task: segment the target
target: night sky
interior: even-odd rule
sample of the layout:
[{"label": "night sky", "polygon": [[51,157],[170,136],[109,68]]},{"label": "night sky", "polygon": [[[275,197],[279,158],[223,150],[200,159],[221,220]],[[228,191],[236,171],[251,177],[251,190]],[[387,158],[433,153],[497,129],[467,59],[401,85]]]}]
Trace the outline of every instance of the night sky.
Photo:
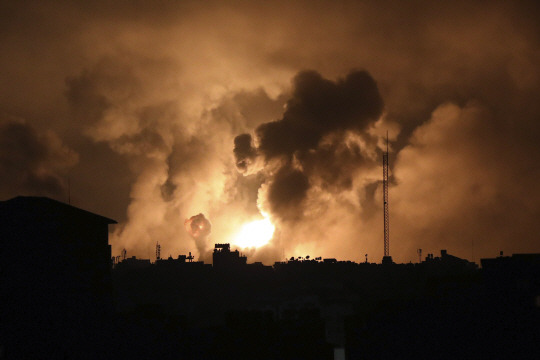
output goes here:
[{"label": "night sky", "polygon": [[388,130],[390,159],[390,254],[396,262],[417,261],[417,249],[436,254],[442,249],[469,260],[521,252],[539,252],[540,181],[540,8],[535,1],[409,1],[214,1],[5,1],[0,6],[0,201],[20,195],[47,196],[119,221],[109,234],[114,256],[126,247],[129,256],[152,258],[157,240],[162,245],[162,256],[192,253],[207,261],[214,243],[235,242],[235,236],[246,222],[265,219],[276,227],[273,237],[266,246],[243,249],[249,260],[269,263],[293,256],[323,256],[347,260],[380,262],[383,254],[382,158]]}]

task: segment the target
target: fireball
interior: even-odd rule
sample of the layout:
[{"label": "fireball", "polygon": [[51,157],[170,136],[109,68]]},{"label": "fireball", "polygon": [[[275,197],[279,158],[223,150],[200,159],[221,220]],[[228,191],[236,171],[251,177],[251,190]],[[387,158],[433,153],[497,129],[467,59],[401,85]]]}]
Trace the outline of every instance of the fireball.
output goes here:
[{"label": "fireball", "polygon": [[233,244],[241,248],[257,248],[267,244],[271,239],[274,233],[275,227],[267,217],[261,220],[257,220],[244,224],[242,228],[235,238]]}]

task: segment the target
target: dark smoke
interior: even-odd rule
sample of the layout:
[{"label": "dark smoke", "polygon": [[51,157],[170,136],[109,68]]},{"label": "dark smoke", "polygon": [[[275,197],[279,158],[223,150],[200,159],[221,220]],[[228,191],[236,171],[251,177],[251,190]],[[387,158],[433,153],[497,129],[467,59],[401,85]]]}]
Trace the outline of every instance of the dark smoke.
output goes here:
[{"label": "dark smoke", "polygon": [[184,224],[187,231],[194,240],[195,240],[196,246],[199,252],[200,258],[205,258],[209,249],[208,238],[211,232],[211,223],[205,217],[202,213],[189,218],[185,220]]},{"label": "dark smoke", "polygon": [[57,136],[51,132],[40,133],[28,124],[21,120],[15,119],[0,120],[0,170],[2,174],[2,190],[0,194],[2,198],[15,194],[49,196],[64,200],[66,193],[65,183],[67,169],[74,165],[78,159],[78,155],[65,147]]},{"label": "dark smoke", "polygon": [[325,79],[318,73],[314,71],[306,71],[298,73],[293,81],[294,90],[291,98],[287,103],[287,108],[281,120],[263,124],[256,129],[256,134],[260,142],[259,149],[267,159],[283,155],[291,157],[294,153],[317,149],[322,138],[329,133],[340,130],[350,130],[361,131],[373,120],[377,119],[381,114],[383,107],[383,102],[373,78],[366,71],[356,71],[351,73],[344,79],[340,79],[336,82]]},{"label": "dark smoke", "polygon": [[250,134],[242,134],[237,136],[234,140],[234,152],[236,160],[236,164],[237,168],[240,172],[245,173],[253,162],[256,157],[257,151],[252,145],[252,139]]},{"label": "dark smoke", "polygon": [[268,194],[268,198],[271,211],[274,213],[280,214],[290,220],[297,220],[301,215],[296,211],[301,205],[309,188],[309,180],[305,173],[299,170],[294,169],[289,166],[283,166],[275,175]]},{"label": "dark smoke", "polygon": [[374,140],[365,131],[381,116],[383,109],[383,102],[374,79],[365,71],[353,71],[344,78],[333,81],[324,78],[316,71],[304,71],[297,74],[294,79],[292,96],[281,119],[260,125],[255,131],[257,148],[250,134],[241,134],[236,137],[234,143],[234,152],[238,171],[247,173],[257,157],[261,157],[267,165],[273,160],[278,160],[278,170],[270,176],[267,200],[271,211],[283,219],[298,219],[301,215],[301,207],[314,180],[324,188],[336,190],[351,188],[353,174],[365,161],[358,143],[346,144],[347,133],[359,134],[367,142]]}]

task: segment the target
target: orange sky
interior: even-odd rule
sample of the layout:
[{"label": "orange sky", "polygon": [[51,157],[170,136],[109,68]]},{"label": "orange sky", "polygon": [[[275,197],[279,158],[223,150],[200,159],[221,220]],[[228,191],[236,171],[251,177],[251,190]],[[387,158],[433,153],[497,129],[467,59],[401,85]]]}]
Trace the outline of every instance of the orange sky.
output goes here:
[{"label": "orange sky", "polygon": [[[193,2],[97,1],[20,1],[0,5],[0,168],[4,177],[0,187],[1,200],[20,195],[43,195],[67,202],[69,178],[72,204],[120,221],[109,236],[116,255],[124,246],[130,255],[151,258],[158,240],[164,256],[200,252],[183,225],[185,220],[202,212],[213,228],[207,245],[231,241],[245,222],[260,219],[263,210],[277,227],[269,246],[248,252],[248,261],[272,262],[286,257],[311,255],[363,262],[366,252],[370,261],[380,262],[383,253],[381,191],[383,136],[390,131],[390,253],[396,262],[416,261],[416,249],[437,254],[441,248],[466,259],[497,256],[499,252],[540,252],[536,224],[540,214],[539,168],[540,60],[540,11],[534,1],[502,1],[454,2],[442,5],[427,1],[343,1],[250,2],[240,1]],[[243,145],[234,156],[235,138]],[[246,161],[246,167],[238,163],[240,153]]]}]

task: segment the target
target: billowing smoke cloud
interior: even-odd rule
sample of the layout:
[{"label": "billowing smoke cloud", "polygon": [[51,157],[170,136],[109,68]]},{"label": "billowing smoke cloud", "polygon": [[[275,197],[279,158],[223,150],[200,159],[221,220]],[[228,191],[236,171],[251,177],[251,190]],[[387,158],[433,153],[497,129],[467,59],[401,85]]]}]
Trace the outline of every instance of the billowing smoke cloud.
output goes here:
[{"label": "billowing smoke cloud", "polygon": [[[23,1],[0,3],[0,114],[7,114],[1,126],[3,179],[0,189],[3,199],[22,194],[43,194],[66,200],[65,180],[69,172],[72,204],[117,220],[110,237],[113,254],[124,248],[138,257],[151,258],[157,240],[172,255],[196,251],[194,241],[184,229],[184,219],[200,212],[212,220],[212,241],[231,242],[244,223],[260,218],[259,209],[266,212],[277,227],[271,248],[262,248],[249,255],[249,260],[270,263],[283,257],[313,255],[361,261],[367,252],[371,262],[382,258],[381,153],[384,135],[389,129],[392,184],[390,190],[391,254],[396,261],[416,260],[416,247],[432,253],[444,247],[452,254],[470,257],[473,238],[478,257],[496,255],[500,252],[539,251],[536,235],[540,193],[533,180],[538,178],[540,91],[540,15],[537,1],[467,1],[439,2],[416,0],[405,6],[394,0],[236,2],[230,1],[150,3],[122,1],[113,3],[57,0],[53,2]],[[357,67],[368,70],[379,91],[372,91],[370,76],[360,71],[342,77]],[[23,128],[27,137],[11,135],[15,128]],[[11,118],[26,119],[15,127]]]},{"label": "billowing smoke cloud", "polygon": [[3,198],[11,194],[48,196],[66,201],[68,196],[67,192],[68,170],[78,162],[78,155],[63,144],[56,134],[51,131],[40,133],[24,121],[20,119],[5,118],[0,120],[0,170],[2,174],[2,186],[0,190],[0,196]]},{"label": "billowing smoke cloud", "polygon": [[186,230],[189,234],[195,241],[199,254],[200,259],[208,260],[208,253],[211,248],[209,241],[209,236],[211,232],[211,224],[209,220],[201,213],[190,218],[185,220],[184,225]]},{"label": "billowing smoke cloud", "polygon": [[[437,107],[428,121],[414,131],[410,143],[398,154],[394,169],[396,183],[390,192],[393,233],[398,240],[393,245],[397,253],[414,253],[413,243],[399,241],[399,237],[419,239],[414,244],[418,248],[432,248],[434,243],[453,249],[458,256],[478,259],[478,254],[486,254],[491,248],[506,250],[509,239],[515,239],[515,251],[532,252],[536,235],[527,230],[533,227],[540,212],[540,205],[531,199],[529,190],[535,186],[535,180],[526,174],[533,164],[529,162],[529,156],[537,157],[540,151],[523,136],[521,146],[524,156],[515,156],[509,151],[512,132],[521,130],[508,128],[491,110],[478,101],[471,101],[462,106],[451,103],[444,104]],[[493,162],[503,162],[505,171],[494,171]]]},{"label": "billowing smoke cloud", "polygon": [[383,104],[375,82],[367,72],[361,71],[352,72],[344,79],[340,79],[336,82],[325,79],[315,71],[305,71],[296,75],[293,82],[293,92],[292,97],[287,103],[287,108],[281,120],[263,124],[256,129],[257,138],[260,144],[258,148],[267,160],[280,156],[292,157],[295,153],[317,149],[321,140],[324,136],[333,132],[349,130],[360,131],[381,115]]},{"label": "billowing smoke cloud", "polygon": [[[324,78],[316,71],[304,71],[297,74],[293,81],[292,97],[287,101],[285,112],[280,120],[265,123],[256,128],[254,140],[249,133],[238,135],[234,141],[234,151],[237,167],[240,172],[251,173],[250,167],[257,163],[257,157],[262,157],[265,164],[269,185],[266,195],[270,212],[283,220],[300,220],[303,214],[303,205],[311,186],[317,185],[328,189],[332,187],[335,191],[352,188],[352,178],[365,161],[361,146],[362,142],[376,143],[376,139],[367,131],[382,114],[383,102],[374,79],[366,71],[353,71],[344,78],[333,81]],[[346,141],[357,135],[359,141]]]}]

